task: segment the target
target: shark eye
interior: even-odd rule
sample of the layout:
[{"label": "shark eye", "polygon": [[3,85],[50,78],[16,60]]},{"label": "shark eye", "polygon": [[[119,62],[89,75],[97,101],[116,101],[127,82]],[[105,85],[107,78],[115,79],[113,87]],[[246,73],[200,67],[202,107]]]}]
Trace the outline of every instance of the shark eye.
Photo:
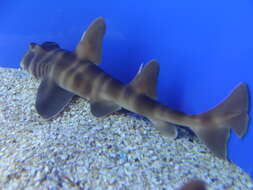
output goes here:
[{"label": "shark eye", "polygon": [[45,42],[40,46],[42,47],[46,50],[51,50],[60,48],[58,44],[54,42]]},{"label": "shark eye", "polygon": [[36,44],[37,43],[33,43],[33,42],[29,44],[29,49],[31,50],[35,48]]}]

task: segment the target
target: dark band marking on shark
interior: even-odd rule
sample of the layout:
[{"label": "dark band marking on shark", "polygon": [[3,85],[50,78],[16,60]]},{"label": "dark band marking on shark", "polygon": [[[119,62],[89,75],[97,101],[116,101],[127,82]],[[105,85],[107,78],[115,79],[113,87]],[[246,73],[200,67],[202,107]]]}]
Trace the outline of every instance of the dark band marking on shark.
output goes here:
[{"label": "dark band marking on shark", "polygon": [[74,52],[61,49],[58,44],[51,42],[46,42],[40,45],[39,44],[31,43],[28,50],[23,58],[21,62],[21,66],[35,77],[42,80],[38,90],[36,101],[36,109],[41,116],[48,119],[60,113],[71,100],[74,94],[89,100],[91,104],[91,111],[94,116],[100,117],[105,116],[122,108],[143,115],[152,121],[155,127],[160,130],[163,134],[173,137],[177,135],[176,125],[189,127],[217,156],[225,158],[227,151],[226,146],[231,128],[240,138],[246,133],[249,119],[248,112],[249,99],[247,85],[244,83],[240,83],[225,100],[215,107],[203,113],[199,114],[189,115],[172,109],[156,101],[156,92],[157,80],[159,72],[159,64],[155,61],[151,61],[143,67],[140,67],[139,71],[135,77],[129,84],[125,84],[106,73],[102,69],[97,66],[100,62],[102,49],[102,42],[105,31],[105,24],[103,18],[99,18],[91,24]]}]

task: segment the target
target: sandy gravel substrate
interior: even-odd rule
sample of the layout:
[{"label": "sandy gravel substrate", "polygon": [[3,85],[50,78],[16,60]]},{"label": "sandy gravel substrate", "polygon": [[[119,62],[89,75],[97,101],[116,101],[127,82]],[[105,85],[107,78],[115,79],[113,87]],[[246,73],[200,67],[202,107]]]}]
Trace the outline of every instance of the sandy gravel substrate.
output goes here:
[{"label": "sandy gravel substrate", "polygon": [[119,113],[100,119],[93,117],[89,111],[89,104],[81,98],[76,98],[67,108],[63,114],[49,121],[42,119],[36,112],[34,106],[37,88],[40,83],[21,70],[5,68],[0,68],[0,185],[0,189],[48,189],[52,190],[63,189],[83,189],[87,190],[98,189],[143,190],[155,189],[168,190],[176,189],[182,184],[193,178],[203,179],[207,182],[210,190],[215,189],[247,190],[253,188],[253,183],[249,176],[238,167],[231,163],[217,158],[206,149],[204,145],[186,131],[181,131],[180,137],[175,140],[164,137],[146,120],[133,114]]}]

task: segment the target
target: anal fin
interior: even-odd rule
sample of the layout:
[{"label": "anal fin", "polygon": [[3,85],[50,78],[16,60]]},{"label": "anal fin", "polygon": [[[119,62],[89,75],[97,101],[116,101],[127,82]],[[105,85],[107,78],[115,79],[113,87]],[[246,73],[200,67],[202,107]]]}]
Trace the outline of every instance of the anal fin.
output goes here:
[{"label": "anal fin", "polygon": [[72,93],[63,89],[49,79],[44,79],[41,83],[38,89],[35,106],[37,111],[43,118],[48,119],[49,119],[54,116],[61,112],[67,104],[69,104],[75,94]]},{"label": "anal fin", "polygon": [[161,133],[163,135],[174,139],[175,138],[177,137],[177,130],[176,126],[167,122],[159,120],[153,119],[151,119],[151,120],[154,125],[154,127],[158,129]]},{"label": "anal fin", "polygon": [[114,102],[106,100],[95,100],[97,101],[92,101],[90,105],[91,113],[96,117],[102,117],[108,115],[121,109],[121,107],[114,103]]}]

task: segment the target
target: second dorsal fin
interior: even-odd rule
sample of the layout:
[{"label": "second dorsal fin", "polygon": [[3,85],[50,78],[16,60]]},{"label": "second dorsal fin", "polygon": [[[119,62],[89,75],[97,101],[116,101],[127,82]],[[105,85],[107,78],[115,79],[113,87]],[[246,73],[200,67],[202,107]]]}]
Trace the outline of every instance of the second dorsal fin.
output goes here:
[{"label": "second dorsal fin", "polygon": [[134,78],[130,83],[129,85],[130,85],[138,92],[146,95],[152,98],[156,98],[156,92],[157,80],[159,73],[159,65],[157,61],[153,60],[152,60],[144,66],[141,65],[141,66],[138,72]]},{"label": "second dorsal fin", "polygon": [[100,62],[102,51],[102,43],[105,32],[105,23],[103,18],[101,16],[94,21],[90,25],[86,31],[83,35],[80,41],[75,50],[77,55],[79,59],[87,59],[91,61],[96,64],[100,64]]}]

